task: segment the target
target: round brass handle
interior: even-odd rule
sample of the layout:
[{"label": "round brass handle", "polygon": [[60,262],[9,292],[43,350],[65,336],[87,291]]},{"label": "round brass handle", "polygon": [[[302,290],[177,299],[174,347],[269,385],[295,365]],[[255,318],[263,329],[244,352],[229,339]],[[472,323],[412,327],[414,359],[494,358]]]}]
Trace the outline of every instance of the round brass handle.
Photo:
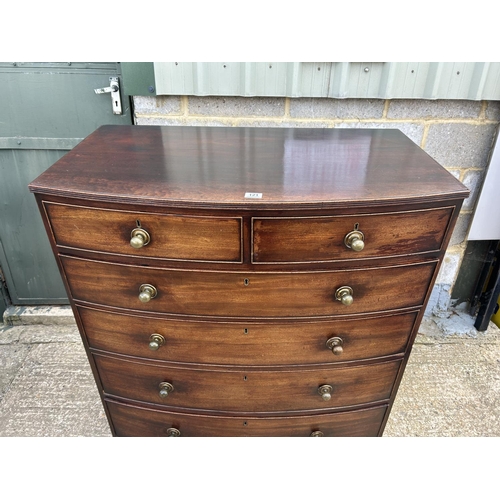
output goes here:
[{"label": "round brass handle", "polygon": [[149,349],[153,351],[154,351],[158,350],[161,346],[165,344],[165,339],[162,335],[158,334],[153,334],[150,336]]},{"label": "round brass handle", "polygon": [[324,437],[324,433],[323,432],[318,430],[319,431],[313,431],[310,435],[310,437]]},{"label": "round brass handle", "polygon": [[181,436],[181,432],[176,428],[170,428],[166,430],[167,437],[177,437]]},{"label": "round brass handle", "polygon": [[139,300],[144,303],[148,302],[152,299],[156,297],[157,293],[157,289],[152,285],[148,284],[144,284],[140,286],[139,291]]},{"label": "round brass handle", "polygon": [[331,385],[323,385],[319,387],[317,392],[321,396],[324,401],[328,401],[330,400],[332,396],[333,388]]},{"label": "round brass handle", "polygon": [[343,286],[336,290],[335,295],[336,300],[340,301],[343,305],[350,306],[353,302],[353,290],[351,287],[347,286]]},{"label": "round brass handle", "polygon": [[174,391],[174,387],[171,383],[165,382],[161,382],[159,385],[159,396],[162,398],[167,398],[170,393]]},{"label": "round brass handle", "polygon": [[131,235],[130,244],[133,248],[138,249],[142,248],[144,246],[148,245],[150,241],[150,237],[149,233],[145,230],[141,228],[136,228],[132,230]]},{"label": "round brass handle", "polygon": [[357,252],[363,251],[365,245],[364,240],[364,235],[361,231],[355,230],[350,232],[345,236],[344,241],[345,246]]},{"label": "round brass handle", "polygon": [[343,339],[339,337],[333,337],[329,339],[328,339],[326,343],[327,348],[331,350],[332,350],[333,354],[338,355],[342,354],[343,352]]}]

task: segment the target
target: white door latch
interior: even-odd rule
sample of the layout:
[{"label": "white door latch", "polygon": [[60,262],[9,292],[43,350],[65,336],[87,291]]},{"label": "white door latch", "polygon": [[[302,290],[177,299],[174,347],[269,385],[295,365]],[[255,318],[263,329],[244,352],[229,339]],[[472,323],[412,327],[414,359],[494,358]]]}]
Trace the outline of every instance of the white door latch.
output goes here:
[{"label": "white door latch", "polygon": [[119,81],[118,77],[110,77],[110,86],[104,88],[94,89],[95,94],[111,93],[111,98],[112,104],[113,114],[118,115],[122,115],[122,110],[120,92]]}]

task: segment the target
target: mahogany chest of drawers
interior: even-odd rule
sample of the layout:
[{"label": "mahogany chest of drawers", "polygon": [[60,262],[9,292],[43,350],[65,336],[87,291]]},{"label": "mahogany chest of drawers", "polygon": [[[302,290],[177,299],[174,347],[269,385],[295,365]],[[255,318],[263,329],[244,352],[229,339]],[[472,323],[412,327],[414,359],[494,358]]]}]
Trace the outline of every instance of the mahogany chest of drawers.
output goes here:
[{"label": "mahogany chest of drawers", "polygon": [[418,327],[467,189],[398,130],[103,126],[96,131],[29,185],[39,205],[114,436],[377,436],[383,433]]}]

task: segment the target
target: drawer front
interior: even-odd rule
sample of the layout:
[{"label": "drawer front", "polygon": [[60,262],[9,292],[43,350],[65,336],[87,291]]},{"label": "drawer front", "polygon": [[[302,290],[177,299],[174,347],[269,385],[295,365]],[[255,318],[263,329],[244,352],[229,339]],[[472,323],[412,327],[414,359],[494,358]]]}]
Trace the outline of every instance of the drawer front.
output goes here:
[{"label": "drawer front", "polygon": [[404,352],[416,318],[417,312],[358,320],[343,320],[315,322],[295,322],[251,323],[164,320],[142,316],[123,315],[79,307],[79,312],[90,347],[95,349],[127,355],[166,361],[228,365],[251,365],[258,366],[281,365],[296,365],[314,363],[333,363],[392,355]]},{"label": "drawer front", "polygon": [[[436,261],[411,265],[343,271],[259,273],[193,271],[150,268],[114,264],[63,256],[61,258],[74,298],[82,301],[135,310],[185,315],[236,317],[303,317],[347,315],[417,306],[422,305],[436,265]],[[140,287],[145,284],[153,285],[157,291],[156,297],[145,303],[139,301]],[[347,305],[336,299],[336,292],[347,286],[352,289],[353,304]]]},{"label": "drawer front", "polygon": [[[369,403],[389,399],[401,360],[346,368],[278,370],[210,370],[173,368],[93,354],[105,393],[114,396],[172,407],[234,412],[279,412],[329,409]],[[331,396],[327,401],[318,392],[319,388],[325,385],[331,386]],[[173,391],[164,398],[160,394],[163,382],[173,385]]]},{"label": "drawer front", "polygon": [[[88,208],[43,202],[48,216],[57,245],[112,254],[188,261],[225,262],[242,262],[242,219],[226,217],[204,217],[169,215]],[[151,239],[147,244],[139,248],[131,247],[132,231],[139,227],[144,229]]]},{"label": "drawer front", "polygon": [[326,437],[373,437],[377,436],[385,414],[387,406],[380,406],[375,408],[311,416],[275,417],[266,418],[260,417],[228,417],[200,415],[192,415],[161,410],[145,409],[108,400],[107,404],[117,436],[128,437],[162,437],[171,435],[173,429],[179,431],[181,437],[236,437],[240,436],[281,437],[305,437],[320,432]]},{"label": "drawer front", "polygon": [[[440,248],[454,208],[444,208],[384,214],[314,217],[252,218],[252,262],[259,263],[314,262],[395,256],[438,251]],[[362,250],[356,251],[346,246],[345,237],[355,230],[360,231],[364,237]]]}]

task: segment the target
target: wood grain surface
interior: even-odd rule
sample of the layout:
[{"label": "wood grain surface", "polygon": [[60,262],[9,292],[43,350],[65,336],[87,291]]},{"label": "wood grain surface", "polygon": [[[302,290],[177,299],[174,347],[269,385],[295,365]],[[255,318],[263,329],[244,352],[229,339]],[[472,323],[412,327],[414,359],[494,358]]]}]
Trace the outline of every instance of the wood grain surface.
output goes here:
[{"label": "wood grain surface", "polygon": [[[363,258],[401,256],[439,250],[454,208],[441,209],[367,215],[323,217],[271,218],[254,218],[252,227],[253,233],[253,262],[258,263],[315,262],[319,261],[352,260]],[[357,253],[346,246],[344,240],[346,235],[355,229],[363,232],[365,248]]]},{"label": "wood grain surface", "polygon": [[[435,261],[412,265],[341,271],[261,273],[251,272],[219,272],[141,267],[116,264],[63,256],[61,259],[75,300],[133,310],[173,314],[240,318],[249,317],[296,317],[341,316],[411,307],[422,305],[436,265]],[[141,284],[152,284],[158,291],[157,296],[149,302],[143,304],[138,298]],[[336,290],[344,286],[350,286],[353,291],[354,302],[347,307],[335,298]]]},{"label": "wood grain surface", "polygon": [[[90,348],[132,356],[181,363],[198,363],[224,365],[268,366],[277,365],[298,365],[318,363],[339,363],[400,354],[404,352],[416,318],[416,312],[356,320],[346,319],[330,321],[248,322],[197,321],[191,320],[160,319],[143,316],[112,313],[84,307],[77,307]],[[343,340],[343,352],[335,355],[326,345],[327,340],[337,336]],[[165,344],[155,351],[149,349],[150,336],[155,333],[164,336]]]},{"label": "wood grain surface", "polygon": [[325,437],[372,437],[377,436],[383,418],[387,410],[387,406],[380,406],[370,409],[309,416],[269,417],[268,418],[247,416],[241,417],[227,417],[203,415],[198,416],[180,413],[141,408],[108,400],[107,405],[111,414],[116,435],[122,437],[138,436],[143,437],[166,437],[169,429],[174,428],[180,431],[180,437],[246,437],[306,437],[317,431],[321,431]]},{"label": "wood grain surface", "polygon": [[[242,219],[237,217],[203,217],[159,214],[118,210],[88,208],[62,204],[44,203],[57,245],[119,255],[127,255],[141,258],[148,257],[189,261],[226,262],[242,262]],[[130,245],[131,231],[139,227],[146,230],[152,240],[145,246],[136,250]]]},{"label": "wood grain surface", "polygon": [[[341,205],[348,206],[375,205],[463,198],[468,192],[463,185],[402,133],[398,130],[362,129],[312,129],[205,127],[111,126],[102,126],[30,184],[30,189],[35,192],[80,198],[148,205],[193,206],[232,206],[253,210],[260,207],[297,208],[297,204],[304,206],[321,203],[324,208]],[[245,199],[246,192],[263,194],[261,199]]]},{"label": "wood grain surface", "polygon": [[[121,359],[93,353],[104,391],[108,395],[172,407],[201,410],[256,413],[323,410],[389,400],[401,360],[358,366],[333,368],[257,369],[250,368],[246,370],[231,369],[175,368],[158,364]],[[325,401],[318,393],[318,387],[328,383],[333,389],[330,401]],[[174,385],[174,391],[165,398],[159,396],[159,385],[162,381]]]}]

